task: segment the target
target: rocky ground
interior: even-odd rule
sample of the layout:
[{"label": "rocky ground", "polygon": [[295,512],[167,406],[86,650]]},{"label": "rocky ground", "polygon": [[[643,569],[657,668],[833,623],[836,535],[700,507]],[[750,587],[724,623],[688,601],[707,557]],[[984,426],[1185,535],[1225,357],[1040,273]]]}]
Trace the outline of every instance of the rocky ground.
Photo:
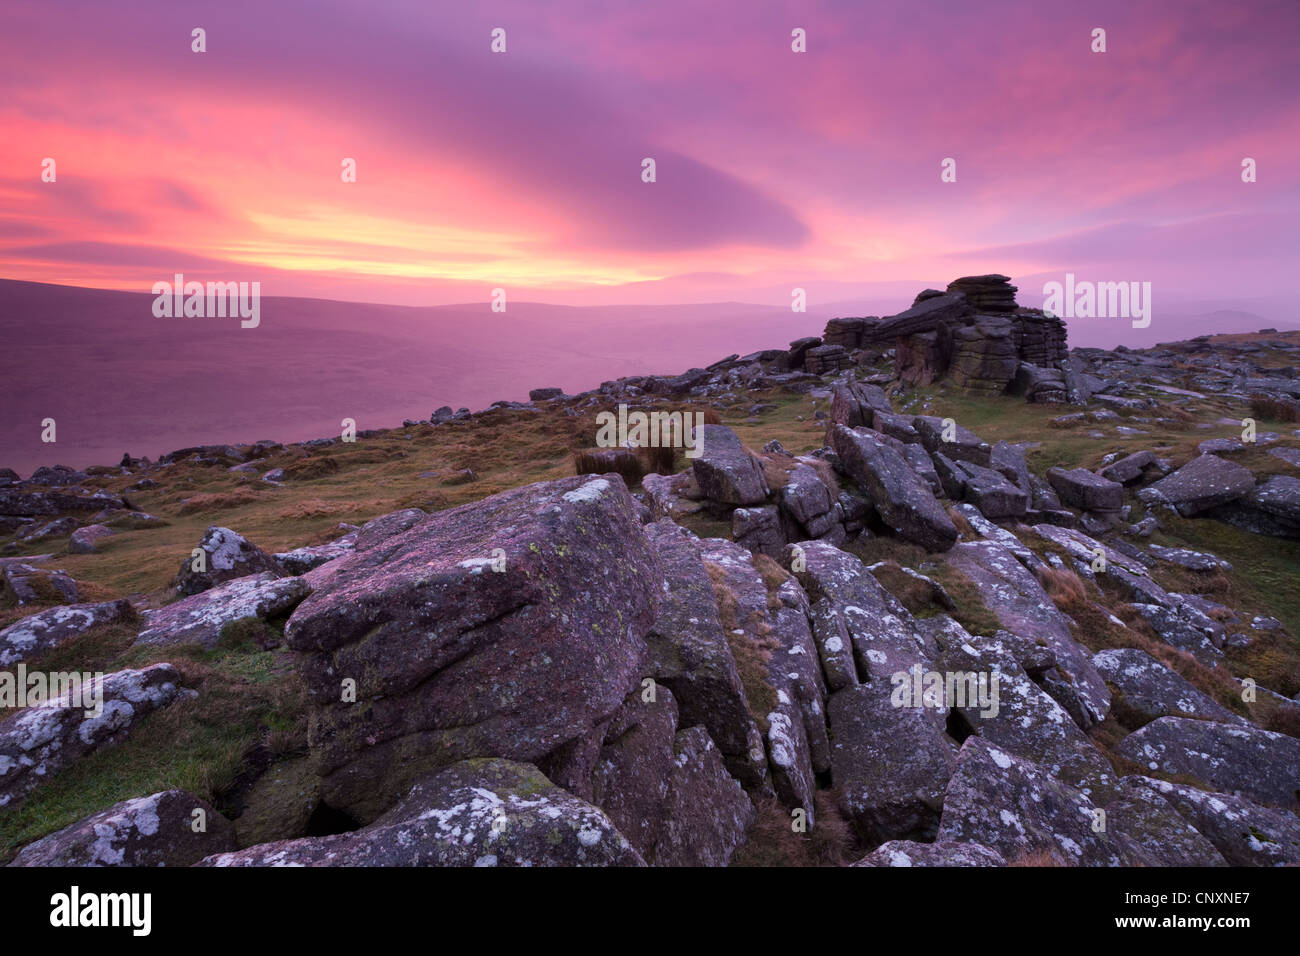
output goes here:
[{"label": "rocky ground", "polygon": [[[1256,866],[1300,861],[1300,390],[1296,333],[1201,338],[1146,350],[1067,350],[1063,325],[1017,305],[1004,277],[986,275],[925,292],[898,316],[833,319],[824,335],[668,377],[625,378],[575,396],[553,388],[476,413],[440,409],[424,420],[343,440],[199,447],[82,471],[52,466],[25,478],[0,470],[0,675],[101,671],[102,714],[71,703],[14,710],[0,724],[0,860],[15,865],[467,865]],[[594,448],[597,413],[618,407],[703,413],[703,453]],[[979,675],[996,688],[996,701],[921,693],[924,675]],[[897,694],[898,675],[915,675],[917,694]]]}]

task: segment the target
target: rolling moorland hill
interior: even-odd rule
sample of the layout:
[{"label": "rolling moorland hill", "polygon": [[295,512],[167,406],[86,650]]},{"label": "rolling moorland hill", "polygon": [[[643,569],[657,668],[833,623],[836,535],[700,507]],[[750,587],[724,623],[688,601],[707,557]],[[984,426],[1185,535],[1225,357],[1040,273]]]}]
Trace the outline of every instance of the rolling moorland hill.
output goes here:
[{"label": "rolling moorland hill", "polygon": [[[1300,333],[1263,330],[1132,349],[1066,349],[1064,327],[1041,312],[1019,308],[1004,277],[986,275],[925,292],[897,316],[833,319],[822,334],[670,376],[630,375],[573,396],[551,387],[477,413],[440,407],[428,420],[313,441],[215,444],[92,467],[0,472],[0,691],[5,673],[103,672],[101,715],[74,705],[20,709],[0,723],[0,861],[16,865],[364,865],[1274,865],[1300,861]],[[595,447],[600,414],[618,409],[698,413],[703,450]],[[929,677],[979,676],[993,696],[927,695]]]}]

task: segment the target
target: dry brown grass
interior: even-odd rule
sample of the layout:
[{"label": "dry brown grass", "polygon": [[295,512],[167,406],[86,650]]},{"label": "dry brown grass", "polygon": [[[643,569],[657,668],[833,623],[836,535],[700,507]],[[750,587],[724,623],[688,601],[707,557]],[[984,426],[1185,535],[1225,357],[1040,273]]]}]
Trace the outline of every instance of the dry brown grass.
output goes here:
[{"label": "dry brown grass", "polygon": [[1252,394],[1249,399],[1252,413],[1258,418],[1271,421],[1291,423],[1300,422],[1300,402],[1278,398],[1262,394]]},{"label": "dry brown grass", "polygon": [[1038,569],[1037,576],[1045,591],[1060,610],[1069,613],[1089,605],[1087,588],[1077,573],[1068,569],[1057,569],[1045,566]]},{"label": "dry brown grass", "polygon": [[748,832],[746,840],[735,852],[730,865],[740,867],[787,867],[842,866],[863,856],[843,808],[840,794],[833,790],[819,790],[814,793],[814,828],[806,833],[794,833],[791,812],[771,796],[758,802],[756,820]]},{"label": "dry brown grass", "polygon": [[1063,860],[1049,850],[1040,849],[1027,851],[1007,862],[1007,867],[1063,867],[1067,865]]}]

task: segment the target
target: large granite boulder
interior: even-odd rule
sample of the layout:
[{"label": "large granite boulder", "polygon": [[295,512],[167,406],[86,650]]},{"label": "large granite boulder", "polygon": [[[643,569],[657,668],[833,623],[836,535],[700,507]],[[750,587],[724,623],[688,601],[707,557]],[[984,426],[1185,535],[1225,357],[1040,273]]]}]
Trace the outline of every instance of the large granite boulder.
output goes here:
[{"label": "large granite boulder", "polygon": [[656,866],[726,866],[757,816],[754,806],[739,783],[726,772],[721,755],[703,728],[697,726],[679,732],[676,738],[673,768],[664,805],[664,816],[652,862]]},{"label": "large granite boulder", "polygon": [[[286,641],[300,656],[313,707],[310,742],[320,764],[325,802],[363,820],[374,819],[427,771],[468,757],[491,756],[534,762],[609,718],[644,675],[645,636],[655,619],[655,601],[664,585],[632,500],[620,477],[581,476],[522,487],[434,515],[368,550],[338,559],[331,577],[296,609],[285,630]],[[345,692],[354,685],[355,702]]]},{"label": "large granite boulder", "polygon": [[1082,468],[1068,470],[1056,467],[1047,470],[1047,479],[1064,505],[1086,511],[1104,513],[1117,513],[1123,508],[1123,485]]},{"label": "large granite boulder", "polygon": [[832,737],[832,773],[837,787],[844,793],[849,813],[860,835],[870,844],[896,839],[932,839],[937,829],[946,787],[956,765],[956,744],[944,734],[944,712],[941,707],[895,706],[891,699],[894,687],[885,677],[833,693],[827,707]]},{"label": "large granite boulder", "polygon": [[1125,777],[1120,782],[1114,797],[1104,805],[1105,824],[1126,847],[1134,862],[1144,866],[1199,866],[1214,867],[1227,865],[1221,853],[1163,797],[1145,784],[1142,777]]},{"label": "large granite boulder", "polygon": [[645,532],[663,570],[664,582],[658,606],[658,616],[645,638],[649,649],[648,673],[672,691],[684,726],[703,725],[734,772],[744,779],[761,759],[763,744],[758,728],[749,713],[744,688],[720,618],[714,590],[700,554],[701,543],[671,521],[662,520],[646,526]]},{"label": "large granite boulder", "polygon": [[832,423],[843,424],[851,428],[872,425],[874,413],[878,411],[887,413],[892,411],[888,398],[882,389],[878,386],[865,383],[850,383],[835,388],[833,392],[830,419]]},{"label": "large granite boulder", "polygon": [[1146,777],[1133,778],[1167,802],[1202,835],[1210,841],[1231,866],[1271,866],[1300,864],[1300,818],[1290,811],[1257,805],[1239,796],[1210,792],[1187,785]]},{"label": "large granite boulder", "polygon": [[1084,730],[1103,721],[1110,707],[1110,695],[1103,679],[1091,662],[1091,655],[1071,636],[1069,619],[1056,607],[1035,576],[1007,549],[992,540],[961,542],[944,557],[946,561],[969,578],[1003,629],[1022,636],[1030,635],[1052,649],[1062,674],[1047,687],[1048,692]]}]

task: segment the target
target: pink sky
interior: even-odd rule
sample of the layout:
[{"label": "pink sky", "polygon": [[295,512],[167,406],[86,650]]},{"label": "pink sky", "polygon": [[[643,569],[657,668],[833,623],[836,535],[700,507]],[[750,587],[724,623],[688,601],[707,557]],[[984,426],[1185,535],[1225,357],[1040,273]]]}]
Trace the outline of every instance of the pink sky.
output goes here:
[{"label": "pink sky", "polygon": [[[1000,271],[1019,277],[1072,271],[1087,279],[1153,281],[1157,295],[1289,296],[1300,251],[1300,55],[1300,2],[1255,2],[800,2],[403,2],[43,3],[8,0],[0,11],[0,277],[141,291],[179,271],[194,279],[261,281],[263,293],[420,305],[487,300],[495,286],[516,298],[580,304],[734,300],[785,303],[794,285],[825,301],[847,299],[860,284]],[[490,52],[491,28],[507,29],[507,53]],[[357,159],[358,183],[340,182],[342,158]],[[942,158],[957,159],[957,183],[939,181]],[[1258,161],[1258,183],[1241,182],[1242,157]],[[1090,52],[1092,28],[1107,29],[1107,53]],[[207,30],[207,53],[190,52],[190,30]],[[808,53],[790,51],[792,28],[807,30]],[[656,158],[658,182],[641,182],[641,159]],[[57,160],[57,183],[40,181],[42,158]],[[1022,288],[1021,303],[1040,304],[1037,287]]]}]

